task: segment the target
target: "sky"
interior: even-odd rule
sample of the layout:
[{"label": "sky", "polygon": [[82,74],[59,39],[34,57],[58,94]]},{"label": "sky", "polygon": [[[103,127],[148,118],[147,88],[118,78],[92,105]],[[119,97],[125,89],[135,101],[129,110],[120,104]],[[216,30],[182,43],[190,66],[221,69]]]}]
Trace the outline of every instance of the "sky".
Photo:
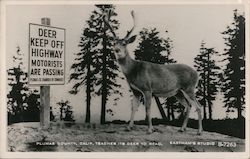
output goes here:
[{"label": "sky", "polygon": [[[120,27],[117,32],[120,36],[124,36],[129,29],[134,25],[130,14],[130,10],[134,10],[136,18],[136,26],[133,34],[138,34],[144,28],[156,28],[160,32],[160,36],[164,38],[169,37],[173,42],[172,56],[179,63],[183,63],[193,67],[193,59],[198,54],[202,39],[206,42],[206,47],[214,47],[217,52],[222,52],[225,46],[222,34],[221,34],[232,21],[234,9],[238,9],[241,15],[244,11],[243,5],[217,5],[151,5],[145,5],[141,4],[133,5],[120,5],[116,5],[117,18],[120,23]],[[12,58],[16,53],[16,47],[19,46],[24,59],[24,69],[28,70],[28,51],[29,23],[41,24],[41,18],[48,17],[51,19],[51,26],[66,28],[66,52],[65,57],[66,61],[65,66],[66,81],[65,85],[51,86],[51,104],[54,110],[58,110],[56,103],[62,100],[69,100],[73,107],[75,119],[79,122],[84,122],[85,116],[85,88],[82,86],[82,91],[75,95],[71,95],[67,92],[72,88],[72,83],[68,83],[70,71],[70,67],[73,63],[76,53],[80,51],[78,45],[83,28],[86,27],[86,21],[96,6],[90,5],[75,5],[10,5],[6,7],[6,53],[7,69],[14,65]],[[114,112],[114,116],[107,115],[108,120],[120,119],[121,120],[129,120],[130,110],[131,112],[130,95],[128,92],[128,87],[126,81],[119,81],[123,86],[125,94],[120,100],[116,106],[113,106],[112,102],[108,102],[107,107],[112,108]],[[95,96],[91,106],[92,116],[92,122],[100,122],[100,97]],[[214,105],[213,118],[226,118],[225,111],[223,107],[221,95],[219,95]],[[144,107],[141,105],[135,119],[144,119],[145,115]],[[138,46],[139,37],[135,42],[128,46],[131,55],[133,58],[133,51]],[[152,103],[153,117],[161,117],[154,102]],[[197,114],[192,110],[191,116],[197,119]]]}]

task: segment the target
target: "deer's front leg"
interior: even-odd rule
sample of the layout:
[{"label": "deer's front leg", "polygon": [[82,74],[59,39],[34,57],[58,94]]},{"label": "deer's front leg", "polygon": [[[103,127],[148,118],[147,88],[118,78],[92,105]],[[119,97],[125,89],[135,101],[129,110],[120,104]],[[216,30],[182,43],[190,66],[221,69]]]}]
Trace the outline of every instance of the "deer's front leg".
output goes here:
[{"label": "deer's front leg", "polygon": [[146,111],[146,118],[148,121],[148,133],[152,133],[153,131],[153,129],[151,117],[151,106],[152,92],[148,91],[146,91],[145,93],[144,91],[144,96]]},{"label": "deer's front leg", "polygon": [[128,130],[131,130],[133,128],[134,122],[134,118],[135,114],[138,109],[140,102],[139,101],[139,97],[134,95],[132,101],[132,106],[130,120],[128,128]]}]

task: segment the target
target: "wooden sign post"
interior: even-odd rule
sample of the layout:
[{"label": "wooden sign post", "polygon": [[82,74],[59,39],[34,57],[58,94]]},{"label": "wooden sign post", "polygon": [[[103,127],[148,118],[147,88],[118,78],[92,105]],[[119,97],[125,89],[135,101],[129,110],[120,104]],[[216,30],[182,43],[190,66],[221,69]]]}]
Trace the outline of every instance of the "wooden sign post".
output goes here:
[{"label": "wooden sign post", "polygon": [[50,119],[50,86],[40,86],[40,103],[41,101],[40,106],[40,125],[45,128],[49,127]]},{"label": "wooden sign post", "polygon": [[[49,127],[50,119],[50,87],[49,85],[47,86],[40,86],[40,123],[41,127],[45,128]],[[42,18],[41,21],[42,25],[45,25],[50,26],[50,19],[48,18]]]}]

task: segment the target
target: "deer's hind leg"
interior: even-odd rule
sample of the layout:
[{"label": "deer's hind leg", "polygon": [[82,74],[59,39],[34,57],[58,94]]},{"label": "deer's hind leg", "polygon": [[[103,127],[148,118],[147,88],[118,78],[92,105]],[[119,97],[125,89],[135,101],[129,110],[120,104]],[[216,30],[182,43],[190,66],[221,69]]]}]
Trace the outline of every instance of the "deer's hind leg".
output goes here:
[{"label": "deer's hind leg", "polygon": [[193,91],[189,91],[189,93],[188,93],[184,91],[182,91],[183,95],[184,95],[186,100],[192,105],[190,106],[195,106],[198,116],[198,130],[197,135],[201,135],[202,131],[203,131],[202,124],[202,113],[201,115],[202,108],[200,104],[197,100]]},{"label": "deer's hind leg", "polygon": [[148,91],[144,91],[143,94],[144,99],[145,101],[146,113],[146,117],[148,124],[148,132],[150,135],[153,131],[153,127],[151,117],[152,119],[151,114],[151,104],[152,96],[152,92]]},{"label": "deer's hind leg", "polygon": [[175,96],[182,106],[183,105],[185,108],[185,115],[183,123],[181,129],[178,131],[182,132],[186,131],[186,129],[189,118],[191,107],[191,106],[186,99],[184,95],[180,90]]},{"label": "deer's hind leg", "polygon": [[203,130],[202,121],[202,107],[199,102],[198,102],[196,98],[194,98],[193,102],[194,100],[194,103],[195,107],[196,105],[196,109],[198,116],[198,123],[199,125],[197,135],[201,135]]}]

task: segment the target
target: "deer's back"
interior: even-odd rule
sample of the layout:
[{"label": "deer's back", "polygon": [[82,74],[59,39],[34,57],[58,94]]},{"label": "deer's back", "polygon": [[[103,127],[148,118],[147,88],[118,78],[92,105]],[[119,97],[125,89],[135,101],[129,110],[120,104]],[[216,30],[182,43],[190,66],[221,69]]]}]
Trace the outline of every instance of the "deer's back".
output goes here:
[{"label": "deer's back", "polygon": [[191,89],[195,87],[197,83],[198,77],[197,72],[192,68],[186,65],[182,64],[174,64],[162,65],[158,64],[148,63],[144,63],[145,70],[147,70],[146,74],[148,79],[151,83],[151,87],[156,89],[157,90],[165,89],[166,90],[171,90],[176,89],[176,88],[185,90],[190,88]]},{"label": "deer's back", "polygon": [[139,89],[143,91],[148,91],[146,90],[153,91],[154,94],[161,93],[167,93],[177,89],[181,89],[185,90],[194,88],[197,82],[198,76],[195,70],[188,66],[183,64],[174,64],[164,65],[156,64],[148,62],[140,61],[134,61],[133,67],[129,70],[129,72],[125,75],[130,85],[136,86]]}]

